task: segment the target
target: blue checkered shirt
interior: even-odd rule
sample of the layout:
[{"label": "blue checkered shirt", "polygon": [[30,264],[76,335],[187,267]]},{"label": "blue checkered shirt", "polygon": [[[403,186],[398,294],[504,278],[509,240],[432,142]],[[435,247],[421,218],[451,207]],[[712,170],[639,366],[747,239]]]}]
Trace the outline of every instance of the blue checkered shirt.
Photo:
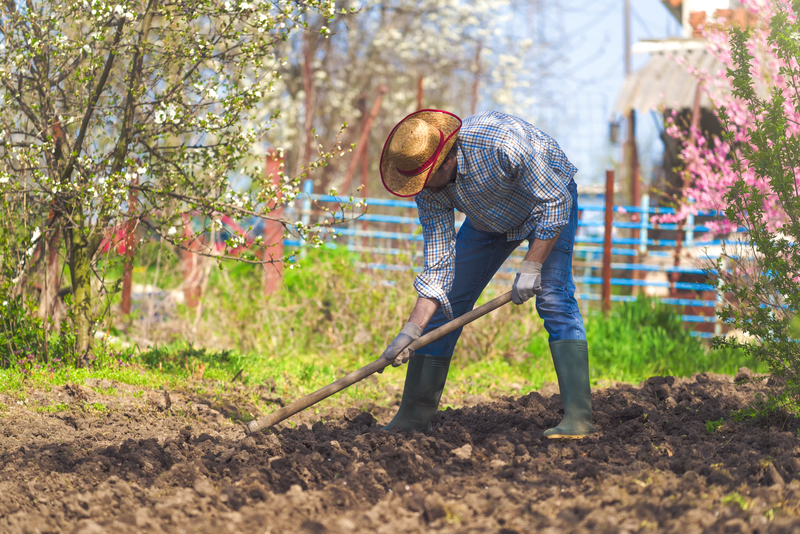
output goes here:
[{"label": "blue checkered shirt", "polygon": [[452,308],[447,295],[453,283],[456,236],[454,224],[454,209],[464,213],[477,230],[496,233],[506,233],[508,241],[523,240],[532,234],[535,239],[551,239],[567,224],[573,201],[567,187],[577,171],[555,141],[540,130],[518,118],[497,112],[485,112],[464,119],[457,140],[457,179],[437,194],[425,189],[415,197],[423,230],[425,264],[414,285],[420,297],[437,299],[449,319],[453,318]]}]

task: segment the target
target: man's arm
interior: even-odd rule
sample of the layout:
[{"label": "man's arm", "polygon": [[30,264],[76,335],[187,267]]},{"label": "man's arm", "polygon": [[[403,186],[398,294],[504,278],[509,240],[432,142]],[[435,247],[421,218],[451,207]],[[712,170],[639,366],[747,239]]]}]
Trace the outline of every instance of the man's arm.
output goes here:
[{"label": "man's arm", "polygon": [[439,301],[432,298],[428,298],[418,297],[414,308],[408,320],[408,322],[418,325],[423,331],[439,306]]},{"label": "man's arm", "polygon": [[404,328],[387,347],[382,356],[393,361],[395,366],[405,363],[414,353],[413,349],[407,349],[408,344],[419,338],[440,304],[446,316],[452,317],[452,309],[447,298],[447,293],[452,285],[455,244],[454,216],[453,207],[424,191],[416,197],[420,219],[423,229],[425,265],[422,272],[415,279],[414,286],[419,296],[412,312]]},{"label": "man's arm", "polygon": [[528,251],[523,261],[534,262],[541,264],[544,263],[558,238],[560,231],[558,231],[554,237],[550,239],[534,239],[530,246]]}]

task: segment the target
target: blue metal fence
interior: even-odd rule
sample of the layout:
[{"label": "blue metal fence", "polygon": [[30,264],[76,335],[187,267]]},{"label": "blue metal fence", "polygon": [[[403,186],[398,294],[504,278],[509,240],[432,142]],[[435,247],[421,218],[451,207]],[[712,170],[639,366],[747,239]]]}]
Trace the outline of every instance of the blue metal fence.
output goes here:
[{"label": "blue metal fence", "polygon": [[[683,225],[654,222],[653,216],[675,213],[671,208],[650,207],[649,196],[644,195],[640,206],[613,206],[616,215],[635,214],[640,220],[614,220],[611,231],[619,233],[638,231],[638,236],[611,236],[611,255],[637,260],[611,263],[611,269],[624,275],[611,278],[611,286],[642,289],[652,292],[659,289],[716,293],[716,286],[709,284],[647,278],[647,273],[660,273],[666,278],[673,273],[680,275],[707,275],[708,271],[695,265],[675,265],[675,247],[691,251],[693,256],[714,259],[714,253],[701,253],[702,249],[722,245],[720,240],[705,240],[697,235],[709,232],[709,228],[701,224],[695,225],[695,217],[691,214]],[[330,227],[325,230],[337,234],[339,245],[357,252],[379,255],[384,260],[364,262],[358,266],[366,269],[382,271],[421,270],[423,235],[414,201],[373,198],[355,198],[354,202],[363,201],[369,209],[366,213],[342,226]],[[580,217],[576,239],[574,279],[579,288],[576,296],[584,305],[602,298],[597,288],[603,283],[598,263],[604,251],[604,218],[605,207],[582,198],[579,202]],[[300,219],[306,225],[330,218],[329,213],[314,206],[349,203],[350,198],[313,193],[313,183],[308,179],[304,184],[303,195],[293,204],[286,207],[288,217]],[[714,298],[679,298],[662,296],[658,299],[665,304],[698,308],[706,314],[683,314],[683,321],[690,324],[715,323],[715,332],[720,334],[721,326],[716,320],[713,311],[721,302],[721,296],[717,293]],[[524,254],[520,248],[509,258],[492,282],[508,284]],[[652,232],[657,230],[684,234],[676,239],[653,239]],[[612,295],[611,302],[628,302],[636,299],[635,295]],[[302,248],[303,242],[298,238],[286,238],[284,246]],[[411,264],[392,261],[392,257],[402,254],[411,258]],[[705,331],[693,331],[693,336],[712,337],[714,333]],[[464,216],[456,217],[456,227],[460,227]],[[704,212],[698,216],[713,216],[714,212]]]}]

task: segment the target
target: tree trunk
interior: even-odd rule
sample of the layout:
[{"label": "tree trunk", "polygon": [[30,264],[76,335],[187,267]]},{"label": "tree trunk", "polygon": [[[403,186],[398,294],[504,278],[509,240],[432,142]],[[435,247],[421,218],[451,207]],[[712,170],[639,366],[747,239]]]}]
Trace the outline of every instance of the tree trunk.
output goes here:
[{"label": "tree trunk", "polygon": [[71,278],[75,327],[77,338],[77,349],[79,356],[78,365],[85,358],[91,348],[93,329],[92,313],[91,260],[93,253],[91,244],[82,228],[82,217],[75,217],[78,227],[67,229],[70,271]]}]

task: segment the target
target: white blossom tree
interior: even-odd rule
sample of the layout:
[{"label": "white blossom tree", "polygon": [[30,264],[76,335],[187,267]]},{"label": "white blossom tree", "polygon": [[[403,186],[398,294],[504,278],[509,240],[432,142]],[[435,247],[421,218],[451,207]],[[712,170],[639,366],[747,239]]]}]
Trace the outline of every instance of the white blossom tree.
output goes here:
[{"label": "white blossom tree", "polygon": [[[111,231],[127,221],[144,226],[180,248],[187,246],[182,219],[185,213],[206,221],[206,230],[220,230],[220,216],[269,218],[278,197],[289,201],[297,195],[299,178],[283,173],[277,187],[250,157],[253,146],[265,136],[279,113],[268,108],[285,60],[279,53],[294,31],[328,35],[327,25],[336,17],[334,0],[64,0],[9,0],[0,5],[0,196],[5,204],[2,258],[6,284],[21,284],[36,247],[60,234],[66,251],[79,350],[89,350],[93,328],[91,283],[98,259],[98,248]],[[319,238],[297,221],[273,219],[292,227],[318,244]],[[316,159],[306,167],[324,166],[334,153],[315,150]],[[220,256],[241,245],[244,237],[230,238]],[[232,179],[248,177],[250,188],[234,189]],[[252,254],[237,259],[260,263],[263,256]],[[213,252],[191,247],[194,253],[209,254]]]}]

